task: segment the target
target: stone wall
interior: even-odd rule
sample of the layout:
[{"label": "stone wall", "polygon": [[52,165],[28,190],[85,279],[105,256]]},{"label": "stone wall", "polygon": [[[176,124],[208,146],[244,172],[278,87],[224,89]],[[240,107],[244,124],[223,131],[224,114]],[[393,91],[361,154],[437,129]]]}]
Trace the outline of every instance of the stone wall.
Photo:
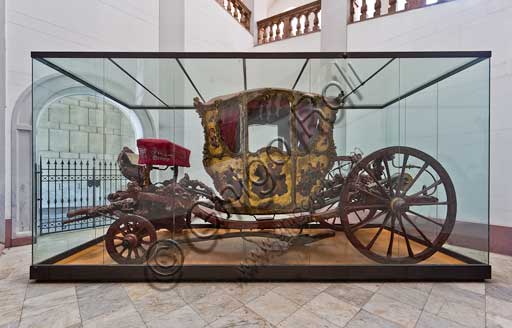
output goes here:
[{"label": "stone wall", "polygon": [[135,136],[133,127],[128,117],[121,110],[97,97],[84,95],[82,96],[70,96],[62,98],[51,104],[41,113],[37,123],[36,134],[36,141],[37,157],[56,159],[89,159],[93,158],[109,160],[114,160],[124,145],[135,148]]}]

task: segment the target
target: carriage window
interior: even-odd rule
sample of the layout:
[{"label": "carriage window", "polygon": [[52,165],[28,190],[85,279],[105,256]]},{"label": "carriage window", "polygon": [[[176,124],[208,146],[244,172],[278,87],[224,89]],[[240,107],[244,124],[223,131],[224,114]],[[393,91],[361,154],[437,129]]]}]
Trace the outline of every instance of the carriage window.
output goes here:
[{"label": "carriage window", "polygon": [[[278,127],[275,125],[249,125],[248,131],[249,139],[249,151],[253,153],[257,152],[257,151],[266,147],[271,143],[273,139],[277,139],[279,136],[278,131]],[[277,142],[274,142],[273,146],[277,147]]]},{"label": "carriage window", "polygon": [[290,148],[290,132],[289,125],[290,105],[286,94],[280,93],[276,93],[269,96],[262,95],[248,102],[247,107],[248,137],[249,151],[254,153],[270,145],[285,151]]},{"label": "carriage window", "polygon": [[294,125],[297,132],[297,149],[303,152],[307,152],[311,151],[312,142],[314,138],[318,133],[320,120],[319,119],[321,116],[318,111],[312,99],[305,97],[297,104],[294,117],[293,118]]},{"label": "carriage window", "polygon": [[221,137],[225,145],[234,153],[238,153],[240,149],[240,109],[238,99],[234,100],[236,101],[227,102],[225,107],[219,110],[219,125]]}]

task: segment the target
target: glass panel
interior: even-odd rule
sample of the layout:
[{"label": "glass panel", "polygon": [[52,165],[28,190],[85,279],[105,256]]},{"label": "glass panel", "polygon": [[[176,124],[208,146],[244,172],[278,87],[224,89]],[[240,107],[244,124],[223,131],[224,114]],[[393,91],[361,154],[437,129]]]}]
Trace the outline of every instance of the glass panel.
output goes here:
[{"label": "glass panel", "polygon": [[489,61],[488,59],[439,83],[439,147],[439,159],[444,164],[452,179],[457,193],[457,222],[448,242],[459,252],[469,257],[482,262],[488,262],[489,242],[488,228],[489,218],[488,197],[489,173]]},{"label": "glass panel", "polygon": [[[102,91],[112,99],[126,106],[131,106],[137,107],[144,106],[166,106],[155,94],[159,79],[158,80],[159,72],[158,67],[154,62],[143,60],[97,59],[75,58],[50,58],[45,60],[67,73],[72,75],[87,84]],[[108,75],[108,79],[104,78]]]},{"label": "glass panel", "polygon": [[[180,58],[179,60],[190,78],[190,81],[187,80],[184,84],[186,85],[185,96],[185,103],[192,105],[194,97],[202,96],[204,102],[220,96],[230,95],[244,90],[244,82],[243,63],[242,59],[200,59]],[[190,82],[193,81],[194,87]]]},{"label": "glass panel", "polygon": [[[281,88],[292,89],[307,59],[249,59],[246,61],[247,73],[247,83],[248,89],[269,88]],[[308,79],[305,78],[299,82],[307,84],[308,86]]]},{"label": "glass panel", "polygon": [[[401,137],[404,145],[418,149],[432,157],[428,167],[410,190],[414,194],[420,192],[441,202],[453,200],[453,204],[429,206],[424,205],[411,207],[412,219],[431,241],[437,235],[447,233],[442,239],[448,239],[446,247],[480,262],[488,262],[488,234],[486,230],[488,225],[488,110],[489,103],[488,62],[485,60],[401,101],[402,132]],[[454,60],[440,59],[422,59],[401,59],[401,84],[405,90],[417,79],[418,69],[411,69],[417,66],[428,67],[449,65]],[[410,166],[416,166],[410,171],[418,171],[422,164],[412,162]],[[434,182],[439,182],[438,186],[428,189]],[[443,169],[434,168],[436,161]]]},{"label": "glass panel", "polygon": [[[34,142],[33,155],[35,172],[34,179],[35,192],[33,260],[37,263],[54,257],[103,235],[101,227],[110,223],[109,218],[99,217],[76,221],[67,214],[89,207],[106,204],[107,185],[113,182],[108,180],[116,165],[112,163],[113,157],[106,155],[106,145],[111,144],[113,139],[121,137],[121,123],[127,120],[121,119],[122,113],[118,113],[119,118],[115,120],[119,126],[118,131],[106,126],[107,117],[106,111],[114,109],[106,103],[101,95],[38,61],[33,61],[33,108]],[[96,59],[97,66],[89,67],[91,75],[102,77],[102,59]]]},{"label": "glass panel", "polygon": [[336,75],[340,82],[346,89],[346,105],[364,108],[369,108],[377,106],[381,107],[388,101],[397,97],[397,95],[394,83],[389,84],[388,81],[397,81],[396,58],[386,58],[370,59],[366,58],[364,59],[359,59],[337,60],[334,64],[336,68]]}]

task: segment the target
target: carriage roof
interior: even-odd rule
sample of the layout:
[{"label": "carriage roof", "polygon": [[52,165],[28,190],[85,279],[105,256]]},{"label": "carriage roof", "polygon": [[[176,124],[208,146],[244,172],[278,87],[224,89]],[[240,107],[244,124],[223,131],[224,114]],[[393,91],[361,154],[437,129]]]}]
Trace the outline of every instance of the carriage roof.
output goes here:
[{"label": "carriage roof", "polygon": [[211,99],[206,102],[201,102],[199,98],[197,97],[194,98],[194,104],[198,109],[198,106],[205,107],[209,107],[214,105],[217,103],[227,101],[234,99],[243,95],[264,95],[270,93],[288,93],[291,95],[297,95],[311,97],[311,98],[320,97],[318,94],[288,89],[282,88],[257,88],[255,89],[250,89],[245,91],[237,92],[225,95],[215,97]]}]

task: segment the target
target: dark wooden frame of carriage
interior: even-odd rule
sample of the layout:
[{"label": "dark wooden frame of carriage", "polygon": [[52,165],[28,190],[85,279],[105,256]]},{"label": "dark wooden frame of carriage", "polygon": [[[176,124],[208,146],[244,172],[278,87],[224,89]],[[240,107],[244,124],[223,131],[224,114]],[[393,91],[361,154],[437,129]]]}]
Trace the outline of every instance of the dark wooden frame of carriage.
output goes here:
[{"label": "dark wooden frame of carriage", "polygon": [[[184,58],[243,58],[244,89],[247,89],[245,63],[246,59],[254,58],[283,59],[287,58],[306,59],[293,86],[294,89],[310,59],[321,58],[391,58],[387,65],[396,58],[443,58],[466,57],[477,57],[471,61],[456,68],[408,92],[393,99],[386,104],[378,105],[371,107],[382,109],[390,105],[425,89],[490,57],[491,53],[486,51],[468,52],[462,52],[395,52],[373,53],[290,53],[286,54],[276,53],[153,53],[130,53],[66,52],[32,52],[32,58],[54,69],[60,73],[74,80],[108,98],[134,110],[141,109],[188,109],[192,106],[148,106],[131,106],[73,74],[52,63],[44,58],[106,58],[123,71],[138,84],[156,97],[153,93],[116,63],[112,58],[167,58],[176,60],[191,84],[200,96],[199,91],[193,82],[179,59]],[[477,279],[490,277],[490,265],[487,269],[472,271]],[[32,266],[31,271],[36,276],[45,276],[51,280],[46,274],[40,275],[35,272],[41,273],[36,266]],[[465,259],[467,263],[479,264],[474,261],[461,255],[458,258]],[[352,89],[350,93],[354,92],[368,81],[361,81],[359,86]],[[51,263],[51,259],[42,263]],[[463,278],[469,280],[471,275]],[[378,71],[370,76],[371,79]],[[370,108],[366,104],[363,108]],[[421,244],[422,240],[416,240]],[[349,108],[358,108],[354,106]],[[456,253],[448,252],[456,255]]]}]

